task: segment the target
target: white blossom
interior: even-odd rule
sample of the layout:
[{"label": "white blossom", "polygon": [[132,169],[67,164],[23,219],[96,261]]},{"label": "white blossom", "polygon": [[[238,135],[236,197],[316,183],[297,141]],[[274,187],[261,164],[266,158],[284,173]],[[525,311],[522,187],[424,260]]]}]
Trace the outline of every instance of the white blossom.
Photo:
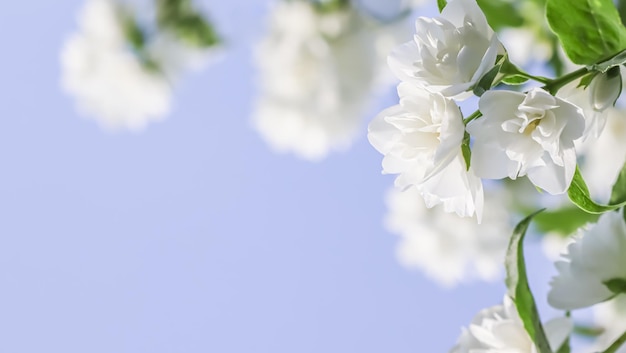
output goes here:
[{"label": "white blossom", "polygon": [[414,184],[423,196],[428,208],[442,202],[446,212],[455,212],[460,216],[472,216],[475,212],[480,222],[482,213],[483,199],[482,183],[473,173],[471,169],[467,172],[461,149],[462,140],[465,132],[461,113],[455,102],[437,93],[430,93],[407,83],[402,83],[397,87],[401,103],[383,111],[370,123],[368,137],[370,142],[384,157],[382,165],[384,173],[400,174],[396,179],[396,187],[405,188]]},{"label": "white blossom", "polygon": [[477,279],[487,281],[492,281],[500,278],[502,264],[512,229],[509,214],[504,206],[505,200],[502,189],[487,191],[485,199],[485,216],[481,224],[477,224],[474,220],[443,212],[440,206],[428,209],[416,188],[412,187],[403,191],[393,188],[387,192],[387,202],[388,212],[385,219],[386,226],[389,231],[400,236],[396,254],[399,261],[407,267],[421,269],[428,276],[444,286],[449,287],[465,281]]},{"label": "white blossom", "polygon": [[[513,302],[509,297],[505,296],[503,304],[484,309],[476,315],[469,326],[463,329],[456,346],[450,350],[450,353],[493,353],[497,352],[518,353],[537,353],[537,348],[525,329]],[[572,322],[567,318],[563,317],[548,321],[544,326],[545,332],[552,351],[556,351],[567,338],[572,329]]]},{"label": "white blossom", "polygon": [[[621,335],[626,331],[626,295],[619,295],[611,300],[599,304],[593,307],[595,325],[604,331],[598,336],[588,351],[593,352],[598,352],[603,351],[608,347]],[[626,353],[626,345],[622,345],[615,353]]]},{"label": "white blossom", "polygon": [[607,300],[615,295],[605,283],[612,280],[619,280],[626,281],[626,230],[626,226],[621,212],[608,212],[601,216],[597,224],[589,226],[586,230],[582,230],[573,243],[568,246],[567,252],[563,255],[564,259],[555,263],[558,273],[551,282],[551,287],[548,297],[549,304],[557,309],[570,310],[587,307]]},{"label": "white blossom", "polygon": [[268,32],[261,42],[256,53],[256,63],[258,67],[260,92],[252,123],[264,139],[278,152],[293,152],[300,157],[311,160],[320,160],[333,150],[346,149],[352,142],[362,121],[362,117],[367,101],[379,77],[382,65],[378,49],[385,46],[377,38],[379,27],[369,22],[351,7],[327,13],[321,13],[309,1],[279,1],[271,13]]},{"label": "white blossom", "polygon": [[107,0],[89,0],[81,11],[79,17],[80,31],[67,39],[61,53],[62,73],[62,85],[66,91],[76,98],[79,111],[85,115],[96,119],[103,127],[113,129],[123,128],[137,130],[144,128],[148,122],[163,119],[170,109],[171,89],[170,85],[164,76],[149,68],[136,53],[131,50],[122,28],[121,15],[115,2]]},{"label": "white blossom", "polygon": [[512,91],[488,91],[480,98],[479,107],[484,116],[473,121],[468,125],[467,130],[475,139],[472,151],[471,164],[479,177],[497,179],[508,177],[512,179],[527,175],[532,183],[552,194],[559,194],[565,192],[571,182],[576,166],[576,154],[574,141],[582,136],[585,125],[584,117],[580,108],[539,88],[534,88],[526,94]]},{"label": "white blossom", "polygon": [[445,96],[461,99],[470,96],[472,92],[467,92],[495,65],[497,56],[505,53],[503,47],[488,24],[484,15],[474,0],[454,0],[449,2],[442,12],[440,17],[432,18],[421,17],[416,20],[416,32],[414,39],[396,48],[389,57],[389,66],[399,79],[417,85],[433,92],[440,92]]}]

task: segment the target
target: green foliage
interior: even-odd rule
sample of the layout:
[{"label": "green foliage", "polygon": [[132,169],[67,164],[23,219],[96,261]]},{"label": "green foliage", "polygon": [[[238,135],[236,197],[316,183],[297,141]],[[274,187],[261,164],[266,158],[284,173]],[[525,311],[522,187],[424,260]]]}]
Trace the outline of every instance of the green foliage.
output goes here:
[{"label": "green foliage", "polygon": [[140,26],[132,15],[124,13],[122,16],[122,27],[125,38],[132,47],[136,52],[142,51],[145,45],[146,41],[145,34]]},{"label": "green foliage", "polygon": [[438,6],[439,12],[442,12],[445,7],[447,4],[447,0],[437,0],[437,4]]},{"label": "green foliage", "polygon": [[464,133],[464,137],[462,141],[461,147],[462,153],[466,166],[466,170],[469,170],[471,161],[470,137],[469,133],[467,133],[467,131]]},{"label": "green foliage", "polygon": [[622,24],[616,8],[611,0],[547,0],[546,14],[549,24],[552,29],[559,38],[569,58],[576,64],[588,65],[613,55],[626,48],[626,29]]},{"label": "green foliage", "polygon": [[603,284],[612,292],[617,295],[620,294],[626,293],[626,279],[619,278],[615,278],[607,281],[604,281]]},{"label": "green foliage", "polygon": [[612,191],[610,199],[610,204],[618,204],[622,203],[626,201],[626,163],[625,163],[619,173],[617,179],[612,188]]},{"label": "green foliage", "polygon": [[487,91],[494,85],[494,82],[499,73],[502,66],[507,60],[506,56],[499,56],[496,61],[496,64],[488,72],[484,74],[474,86],[473,89],[473,94],[479,97],[483,95]]},{"label": "green foliage", "polygon": [[578,84],[577,88],[583,87],[581,88],[586,89],[590,84],[597,74],[597,72],[593,72],[581,78],[579,85]]},{"label": "green foliage", "polygon": [[501,82],[506,84],[509,85],[519,85],[523,84],[528,81],[528,78],[521,75],[511,75],[504,78],[503,78]]},{"label": "green foliage", "polygon": [[571,348],[569,336],[558,349],[556,352],[557,353],[569,353],[571,352]]},{"label": "green foliage", "polygon": [[534,219],[535,225],[538,231],[542,233],[556,232],[565,236],[572,234],[581,227],[588,223],[596,223],[600,215],[596,214],[590,214],[575,206],[568,206],[557,210],[545,211],[537,215]]},{"label": "green foliage", "polygon": [[160,27],[173,33],[177,37],[191,45],[202,48],[210,47],[219,43],[219,37],[210,23],[194,8],[191,0],[158,0],[157,21]]},{"label": "green foliage", "polygon": [[514,302],[520,317],[528,334],[536,345],[538,353],[552,353],[542,325],[540,317],[531,291],[528,282],[524,257],[523,242],[525,235],[530,223],[534,216],[543,211],[543,209],[528,216],[516,225],[509,244],[505,260],[506,270],[506,283],[509,295]]},{"label": "green foliage", "polygon": [[521,27],[524,23],[524,19],[521,15],[520,11],[516,8],[514,1],[500,0],[476,0],[479,6],[485,15],[488,23],[495,31],[507,27]]},{"label": "green foliage", "polygon": [[350,4],[349,0],[313,0],[312,2],[316,10],[321,13],[330,13],[338,11],[347,8]]},{"label": "green foliage", "polygon": [[[591,199],[589,191],[583,178],[577,166],[572,182],[568,190],[568,196],[573,203],[586,212],[594,214],[599,214],[613,210],[625,206],[626,202],[621,202],[616,204],[604,205],[597,204]],[[620,191],[616,191],[614,187],[615,194],[612,198],[626,199],[626,195],[622,195]],[[626,182],[622,177],[625,173],[621,170],[620,177],[616,183],[621,185]],[[622,187],[619,187],[621,191]]]},{"label": "green foliage", "polygon": [[606,331],[601,327],[599,327],[587,326],[579,324],[575,324],[573,330],[575,334],[591,338],[600,336],[600,335],[604,333]]},{"label": "green foliage", "polygon": [[618,0],[616,6],[622,23],[626,23],[626,0]]}]

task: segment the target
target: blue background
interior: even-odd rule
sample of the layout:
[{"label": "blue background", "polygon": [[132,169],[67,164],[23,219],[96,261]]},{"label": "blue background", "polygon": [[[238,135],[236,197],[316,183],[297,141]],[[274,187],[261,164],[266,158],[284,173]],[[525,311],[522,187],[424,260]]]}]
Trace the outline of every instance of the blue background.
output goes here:
[{"label": "blue background", "polygon": [[[357,143],[347,152],[332,155],[321,163],[304,162],[290,155],[274,155],[251,127],[249,118],[255,95],[252,47],[260,37],[268,8],[266,0],[204,1],[229,44],[224,58],[201,73],[187,76],[176,92],[174,111],[165,122],[153,124],[142,134],[102,132],[95,123],[77,116],[72,99],[60,91],[59,51],[66,36],[76,30],[76,14],[83,2],[77,0],[49,1],[5,1],[0,8],[0,40],[3,46],[0,64],[0,353],[77,353],[316,352],[446,352],[478,309],[499,303],[504,293],[504,284],[469,283],[454,290],[440,288],[419,274],[402,268],[394,258],[396,238],[383,230],[384,194],[394,177],[380,175],[381,156],[367,143],[365,119]],[[366,120],[396,99],[392,89],[375,105]],[[535,287],[543,291],[550,273],[542,270],[534,274]]]}]

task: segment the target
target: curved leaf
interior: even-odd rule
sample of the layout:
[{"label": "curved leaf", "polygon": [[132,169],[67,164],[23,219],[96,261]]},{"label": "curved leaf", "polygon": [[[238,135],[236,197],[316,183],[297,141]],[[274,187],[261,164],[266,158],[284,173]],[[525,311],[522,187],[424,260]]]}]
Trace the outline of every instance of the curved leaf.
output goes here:
[{"label": "curved leaf", "polygon": [[543,209],[528,216],[516,225],[508,247],[505,263],[506,267],[506,283],[509,295],[514,302],[520,317],[528,334],[536,345],[538,353],[551,353],[550,346],[543,328],[536,304],[528,283],[524,257],[523,242],[526,232],[531,221],[534,216],[543,211]]}]

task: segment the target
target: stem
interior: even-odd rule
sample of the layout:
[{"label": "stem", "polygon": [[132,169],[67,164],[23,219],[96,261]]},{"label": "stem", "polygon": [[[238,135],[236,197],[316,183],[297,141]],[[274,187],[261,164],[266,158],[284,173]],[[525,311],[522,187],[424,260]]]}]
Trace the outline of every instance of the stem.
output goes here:
[{"label": "stem", "polygon": [[509,61],[507,57],[502,65],[501,69],[501,73],[506,74],[503,78],[507,76],[519,76],[539,82],[546,84],[550,83],[552,81],[550,78],[539,76],[535,76],[526,72],[515,65]]},{"label": "stem", "polygon": [[547,83],[542,88],[547,91],[554,95],[558,92],[558,90],[567,84],[585,75],[589,72],[587,68],[584,67],[577,70],[558,78],[551,80]]},{"label": "stem", "polygon": [[473,120],[482,116],[482,113],[479,111],[481,110],[477,110],[474,112],[469,116],[463,120],[464,124],[466,125]]},{"label": "stem", "polygon": [[624,332],[619,338],[606,349],[603,353],[615,353],[621,346],[625,341],[626,343],[626,332]]},{"label": "stem", "polygon": [[519,71],[521,72],[516,73],[516,75],[520,76],[542,83],[546,85],[551,83],[553,80],[546,77],[540,76],[535,76],[525,72]]}]

